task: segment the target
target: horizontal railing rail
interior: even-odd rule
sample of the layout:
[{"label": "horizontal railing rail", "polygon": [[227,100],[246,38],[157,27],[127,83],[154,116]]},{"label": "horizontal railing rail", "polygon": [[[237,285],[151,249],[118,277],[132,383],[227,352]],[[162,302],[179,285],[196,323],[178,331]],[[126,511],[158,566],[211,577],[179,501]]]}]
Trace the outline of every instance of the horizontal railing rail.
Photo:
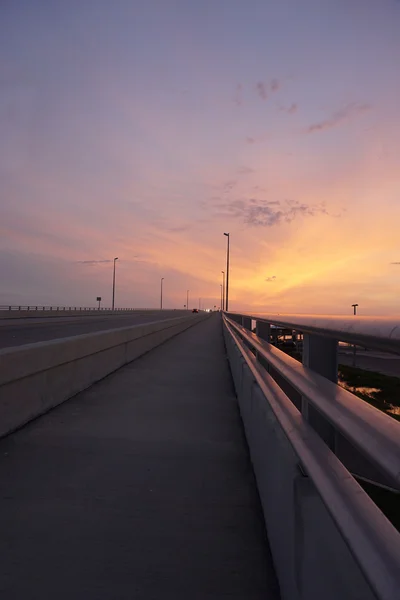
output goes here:
[{"label": "horizontal railing rail", "polygon": [[[354,450],[358,451],[367,462],[360,465],[360,456],[358,456],[358,467],[367,478],[400,490],[400,423],[343,388],[314,371],[237,323],[226,317],[227,322],[236,332],[256,353],[259,361],[271,368],[292,388],[287,390],[290,398],[292,389],[299,393],[293,403],[319,434],[350,468],[355,463]],[[338,433],[351,444],[351,451],[344,453],[341,448]],[[310,419],[310,407],[315,408],[325,421]],[[334,429],[327,429],[326,422]]]},{"label": "horizontal railing rail", "polygon": [[[395,600],[400,586],[400,535],[357,482],[340,456],[335,456],[335,443],[331,448],[317,427],[310,422],[305,407],[313,406],[336,431],[347,438],[393,485],[400,489],[400,424],[334,383],[308,368],[237,323],[238,316],[249,319],[249,315],[233,315],[230,319],[225,313],[223,320],[226,333],[228,352],[246,430],[258,481],[267,491],[261,494],[266,520],[272,535],[272,552],[280,552],[282,541],[288,530],[276,521],[276,514],[270,514],[272,505],[277,512],[276,502],[281,502],[279,488],[270,485],[278,478],[275,464],[279,457],[260,454],[262,430],[256,425],[264,411],[258,412],[251,381],[258,386],[297,458],[302,472],[310,479],[354,560],[355,569],[360,568],[374,598]],[[281,569],[283,590],[290,587],[290,568],[285,557],[290,550],[286,547],[280,568],[277,556],[277,569]],[[307,587],[307,577],[324,577],[312,568],[308,573],[305,558],[299,564],[300,572],[304,569],[302,584]],[[239,361],[247,367],[251,375],[247,380]],[[291,396],[294,389],[301,403],[296,406]],[[295,588],[299,572],[295,569],[291,577]],[[327,522],[321,520],[320,527],[330,527]],[[277,497],[275,504],[269,497],[275,493]],[[335,542],[322,536],[327,545]],[[234,354],[229,348],[230,343],[236,348]],[[301,536],[313,535],[304,531]],[[285,461],[278,468],[285,469]],[[272,421],[266,416],[266,424]],[[295,540],[291,533],[288,539]],[[285,479],[289,475],[279,475]]]},{"label": "horizontal railing rail", "polygon": [[246,318],[276,326],[335,340],[400,354],[400,318],[351,316],[353,317],[287,314],[288,315],[257,313],[231,313],[227,315],[233,318]]}]

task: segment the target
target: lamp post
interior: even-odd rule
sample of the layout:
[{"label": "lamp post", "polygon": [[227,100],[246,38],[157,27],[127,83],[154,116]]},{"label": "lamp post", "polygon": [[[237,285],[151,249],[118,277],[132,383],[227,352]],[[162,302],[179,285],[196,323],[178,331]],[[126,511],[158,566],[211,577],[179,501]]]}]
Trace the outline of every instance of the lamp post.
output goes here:
[{"label": "lamp post", "polygon": [[115,257],[113,261],[113,282],[112,301],[112,310],[114,310],[115,306],[115,285],[116,267],[116,262],[118,259],[118,257]]},{"label": "lamp post", "polygon": [[164,278],[161,278],[161,287],[160,304],[160,308],[162,311],[163,307],[163,284]]},{"label": "lamp post", "polygon": [[224,306],[225,292],[225,271],[221,271],[221,272],[223,276],[223,280],[222,295],[222,311],[224,310]]},{"label": "lamp post", "polygon": [[199,298],[199,311],[201,308],[201,298]]},{"label": "lamp post", "polygon": [[187,290],[187,301],[186,305],[188,311],[189,308],[189,290]]},{"label": "lamp post", "polygon": [[230,249],[230,233],[224,233],[224,236],[227,236],[227,257],[226,278],[226,284],[225,305],[225,310],[228,311],[228,307],[229,305],[228,301],[229,297],[229,269]]},{"label": "lamp post", "polygon": [[224,285],[220,284],[221,289],[220,296],[221,296],[220,299],[220,307],[222,313],[223,310],[223,286]]},{"label": "lamp post", "polygon": [[[353,351],[353,367],[356,367],[356,344],[354,344]],[[358,304],[356,303],[354,304],[352,304],[353,309],[353,313],[355,317],[357,313],[357,310]]]}]

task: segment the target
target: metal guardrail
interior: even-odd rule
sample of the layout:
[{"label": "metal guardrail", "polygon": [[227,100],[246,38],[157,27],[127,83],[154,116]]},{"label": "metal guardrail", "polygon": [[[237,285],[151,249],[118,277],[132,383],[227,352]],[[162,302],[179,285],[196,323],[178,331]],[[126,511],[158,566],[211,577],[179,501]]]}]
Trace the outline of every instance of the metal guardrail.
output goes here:
[{"label": "metal guardrail", "polygon": [[283,327],[308,334],[321,336],[326,339],[337,340],[384,351],[400,354],[400,320],[387,317],[371,317],[355,316],[351,317],[289,314],[285,315],[257,313],[228,313],[232,317],[247,318],[272,325]]},{"label": "metal guardrail", "polygon": [[[0,305],[0,311],[75,311],[82,311],[80,312],[89,311],[111,311],[111,308],[101,307],[97,307],[57,306],[56,305],[50,306],[28,305]],[[151,310],[149,309],[118,308],[114,308],[114,312],[134,311],[141,310]]]},{"label": "metal guardrail", "polygon": [[[332,450],[349,469],[359,476],[400,491],[400,423],[336,384],[314,370],[291,357],[236,322],[229,318],[228,323],[256,353],[258,358],[275,379],[280,381],[284,390],[296,407]],[[323,360],[323,352],[318,358]]]},{"label": "metal guardrail", "polygon": [[[269,317],[237,314],[224,314],[223,321],[228,337],[235,345],[254,382],[258,385],[297,458],[303,472],[309,477],[341,536],[362,573],[374,598],[395,600],[400,588],[400,535],[349,473],[355,467],[370,479],[400,491],[400,424],[307,366],[303,365],[250,331],[252,319],[259,320],[256,330],[269,340],[269,323],[307,332],[308,336],[323,337],[328,328],[328,336],[342,339],[342,331],[333,320],[332,327],[319,327],[315,321],[282,320]],[[241,409],[245,421],[252,437],[256,427],[253,420],[261,418],[255,411],[251,388],[242,371],[241,375],[235,374],[238,396],[243,396]],[[267,456],[260,458],[259,441],[249,443],[255,462],[262,465],[255,474],[262,480],[271,466],[266,466]],[[378,341],[380,346],[391,347],[398,342],[393,337],[396,328],[387,328],[388,338],[381,331]],[[374,336],[370,328],[366,332],[360,324],[354,337],[367,337],[374,343]],[[267,513],[272,530],[281,527]],[[354,343],[353,332],[347,331],[347,340]],[[328,359],[332,361],[332,346],[328,346]],[[231,362],[236,358],[231,352]],[[312,345],[312,339],[304,342]],[[279,528],[279,544],[282,533]],[[293,581],[299,576],[294,573]],[[270,488],[267,494],[274,494]]]}]

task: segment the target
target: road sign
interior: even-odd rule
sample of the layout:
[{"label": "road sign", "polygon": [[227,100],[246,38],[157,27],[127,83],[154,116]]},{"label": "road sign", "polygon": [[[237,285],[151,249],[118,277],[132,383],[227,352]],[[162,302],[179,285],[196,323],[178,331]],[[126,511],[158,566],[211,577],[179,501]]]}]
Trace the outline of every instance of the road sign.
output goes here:
[{"label": "road sign", "polygon": [[96,300],[97,302],[101,302],[102,298],[101,297],[97,297]]}]

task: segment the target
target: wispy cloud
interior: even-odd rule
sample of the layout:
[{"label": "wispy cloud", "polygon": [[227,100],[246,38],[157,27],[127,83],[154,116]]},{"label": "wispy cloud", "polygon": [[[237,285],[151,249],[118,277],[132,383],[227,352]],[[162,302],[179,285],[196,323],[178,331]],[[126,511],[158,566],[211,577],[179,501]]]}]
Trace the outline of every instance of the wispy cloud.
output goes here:
[{"label": "wispy cloud", "polygon": [[235,186],[237,185],[237,181],[236,180],[233,180],[226,182],[223,186],[222,190],[225,195],[230,193]]},{"label": "wispy cloud", "polygon": [[300,203],[299,201],[287,199],[282,201],[275,201],[260,200],[253,198],[244,200],[238,199],[231,201],[227,200],[226,197],[215,197],[211,199],[211,207],[216,217],[237,219],[252,227],[269,227],[283,223],[290,223],[295,219],[301,217],[311,217],[321,214],[329,214],[323,203],[319,204],[314,204]]},{"label": "wispy cloud", "polygon": [[94,265],[98,264],[109,263],[113,262],[112,260],[108,259],[106,260],[85,260],[77,261],[78,264]]},{"label": "wispy cloud", "polygon": [[332,116],[327,119],[310,125],[306,130],[307,133],[312,133],[332,128],[346,120],[360,115],[370,110],[371,106],[367,104],[361,104],[353,103],[335,112]]},{"label": "wispy cloud", "polygon": [[268,92],[273,93],[277,92],[281,88],[281,84],[278,79],[274,78],[268,83],[260,81],[256,83],[256,87],[257,93],[262,100],[265,101],[268,99]]},{"label": "wispy cloud", "polygon": [[389,263],[392,265],[400,265],[400,261],[396,261],[394,262]]},{"label": "wispy cloud", "polygon": [[260,98],[265,101],[267,100],[268,96],[265,84],[262,82],[258,82],[256,85],[257,92]]},{"label": "wispy cloud", "polygon": [[270,276],[265,279],[266,282],[275,282],[276,278],[275,274],[274,276]]},{"label": "wispy cloud", "polygon": [[191,224],[185,224],[183,225],[177,226],[173,226],[167,227],[167,229],[168,231],[176,233],[183,232],[190,230],[192,226]]},{"label": "wispy cloud", "polygon": [[234,103],[238,106],[242,106],[243,102],[243,87],[241,83],[237,84],[234,95]]},{"label": "wispy cloud", "polygon": [[268,135],[264,134],[256,137],[245,137],[247,144],[254,144],[266,141],[268,139]]},{"label": "wispy cloud", "polygon": [[272,92],[277,92],[281,87],[281,83],[278,79],[274,78],[271,82],[270,84],[270,88]]},{"label": "wispy cloud", "polygon": [[237,173],[242,174],[248,174],[253,173],[256,171],[252,168],[247,166],[242,166],[237,169]]},{"label": "wispy cloud", "polygon": [[280,109],[281,112],[284,112],[288,114],[293,114],[297,112],[298,108],[298,107],[297,103],[292,103],[289,107],[281,106]]}]

